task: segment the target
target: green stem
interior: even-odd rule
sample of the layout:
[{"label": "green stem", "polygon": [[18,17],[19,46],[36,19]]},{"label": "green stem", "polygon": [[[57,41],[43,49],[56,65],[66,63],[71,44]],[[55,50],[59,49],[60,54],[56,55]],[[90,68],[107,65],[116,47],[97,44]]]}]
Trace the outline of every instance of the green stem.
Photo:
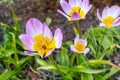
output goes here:
[{"label": "green stem", "polygon": [[77,27],[77,31],[79,34],[80,36],[81,34],[81,27],[79,21],[79,20],[76,21]]},{"label": "green stem", "polygon": [[19,23],[18,22],[18,19],[15,13],[11,4],[11,1],[9,0],[7,0],[9,6],[14,19],[15,24]]},{"label": "green stem", "polygon": [[[85,63],[85,64],[89,69],[89,67],[86,56],[85,54],[82,54],[82,58]],[[85,58],[86,58],[86,59],[85,60]]]},{"label": "green stem", "polygon": [[19,59],[18,58],[16,46],[16,39],[14,34],[13,33],[9,33],[13,36],[12,37],[13,42],[12,47],[14,49],[15,61],[14,59],[16,67],[19,71],[20,70]]},{"label": "green stem", "polygon": [[48,57],[51,63],[56,67],[63,77],[65,77],[65,74],[62,72],[61,71],[54,60],[52,56],[51,55]]},{"label": "green stem", "polygon": [[105,33],[107,29],[105,28],[103,32],[103,34],[101,39],[100,46],[98,50],[99,54],[102,47],[102,45],[105,35]]},{"label": "green stem", "polygon": [[76,54],[77,65],[79,65],[79,54],[78,53],[74,53]]}]

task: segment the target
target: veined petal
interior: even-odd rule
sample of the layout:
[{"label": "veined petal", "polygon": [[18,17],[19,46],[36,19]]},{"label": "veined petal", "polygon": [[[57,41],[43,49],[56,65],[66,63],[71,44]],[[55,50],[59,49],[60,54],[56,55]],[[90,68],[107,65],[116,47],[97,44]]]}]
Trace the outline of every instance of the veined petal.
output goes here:
[{"label": "veined petal", "polygon": [[120,25],[120,17],[118,17],[112,24],[113,27],[116,26]]},{"label": "veined petal", "polygon": [[97,16],[100,21],[102,20],[102,16],[101,18],[98,8],[97,11]]},{"label": "veined petal", "polygon": [[79,41],[79,35],[77,35],[74,40],[74,44],[75,43]]},{"label": "veined petal", "polygon": [[60,28],[57,28],[55,31],[54,38],[56,41],[56,48],[60,48],[62,44],[63,36],[62,32],[61,32]]},{"label": "veined petal", "polygon": [[20,41],[21,40],[28,50],[32,50],[33,52],[33,45],[34,41],[32,37],[26,34],[23,34],[19,36]]},{"label": "veined petal", "polygon": [[[116,6],[112,6],[109,11],[109,14],[115,18],[117,18],[120,14],[120,7],[115,5]],[[114,14],[113,12],[114,10]]]},{"label": "veined petal", "polygon": [[26,26],[26,33],[31,36],[33,37],[34,36],[38,34],[41,34],[43,30],[43,28],[42,24],[38,19],[34,18],[31,18],[27,21]]},{"label": "veined petal", "polygon": [[78,51],[74,48],[74,45],[71,45],[70,47],[71,51],[76,52]]},{"label": "veined petal", "polygon": [[84,6],[88,6],[89,4],[89,0],[83,0],[83,2]]},{"label": "veined petal", "polygon": [[89,5],[86,12],[87,14],[88,12],[92,7],[92,5]]},{"label": "veined petal", "polygon": [[87,40],[85,40],[79,39],[79,42],[84,44],[86,47],[87,43]]},{"label": "veined petal", "polygon": [[52,54],[52,52],[56,49],[53,49],[51,50],[47,53],[46,53],[45,57],[47,57]]},{"label": "veined petal", "polygon": [[43,23],[44,29],[43,36],[47,36],[48,37],[52,40],[53,36],[51,31],[49,27],[44,23],[44,25]]},{"label": "veined petal", "polygon": [[57,12],[61,14],[67,18],[68,20],[68,17],[65,13],[58,9]]},{"label": "veined petal", "polygon": [[[75,5],[78,6],[80,6],[81,2],[81,0],[75,0]],[[74,1],[74,0],[73,0],[73,1]]]},{"label": "veined petal", "polygon": [[104,27],[108,28],[108,26],[104,25],[106,24],[100,23],[101,28],[102,27]]},{"label": "veined petal", "polygon": [[76,5],[76,4],[75,0],[69,0],[69,5],[70,3],[71,8]]},{"label": "veined petal", "polygon": [[91,50],[88,48],[86,48],[84,52],[84,54],[86,54]]},{"label": "veined petal", "polygon": [[62,8],[67,15],[70,11],[71,9],[71,8],[69,4],[64,0],[61,0],[60,3]]},{"label": "veined petal", "polygon": [[109,14],[109,7],[105,7],[102,13],[102,18],[104,18],[108,16]]},{"label": "veined petal", "polygon": [[25,56],[26,55],[33,56],[34,52],[30,51],[24,51]]},{"label": "veined petal", "polygon": [[72,20],[79,20],[80,19],[80,15],[77,13],[73,13],[72,18]]}]

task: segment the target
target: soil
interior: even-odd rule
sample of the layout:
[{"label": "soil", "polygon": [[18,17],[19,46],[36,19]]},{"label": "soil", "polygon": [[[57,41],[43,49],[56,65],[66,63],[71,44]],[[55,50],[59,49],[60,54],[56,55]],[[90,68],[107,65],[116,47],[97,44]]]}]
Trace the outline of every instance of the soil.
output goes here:
[{"label": "soil", "polygon": [[[57,9],[61,9],[59,2],[56,1],[58,0],[19,0],[12,4],[12,5],[17,16],[18,16],[19,24],[22,25],[23,29],[25,29],[25,25],[26,21],[30,18],[37,18],[43,22],[45,22],[45,19],[48,17],[52,19],[52,23],[50,25],[50,29],[51,27],[52,31],[56,31],[54,30],[59,27],[60,28],[62,29],[64,36],[64,41],[68,40],[72,41],[74,39],[75,35],[73,29],[74,25],[75,27],[75,22],[68,22],[68,20],[64,17],[58,13],[57,14]],[[90,2],[93,6],[92,8],[87,15],[85,20],[81,20],[80,23],[81,25],[81,29],[83,33],[91,26],[93,26],[93,27],[97,26],[99,22],[96,15],[96,9],[100,9],[102,11],[105,6],[118,5],[120,5],[120,0],[90,0]],[[14,23],[12,15],[10,11],[10,9],[7,3],[2,3],[4,4],[0,4],[0,21],[6,24],[8,24],[12,26],[14,25]],[[120,66],[120,53],[116,53],[111,59],[114,63]],[[27,71],[28,76],[33,80],[39,80],[37,75],[29,71]],[[116,80],[120,80],[120,75],[118,76],[117,74]],[[43,77],[40,79],[45,80],[46,80],[45,76],[43,79]],[[23,70],[25,71],[28,69]],[[22,30],[21,32],[23,32]]]}]

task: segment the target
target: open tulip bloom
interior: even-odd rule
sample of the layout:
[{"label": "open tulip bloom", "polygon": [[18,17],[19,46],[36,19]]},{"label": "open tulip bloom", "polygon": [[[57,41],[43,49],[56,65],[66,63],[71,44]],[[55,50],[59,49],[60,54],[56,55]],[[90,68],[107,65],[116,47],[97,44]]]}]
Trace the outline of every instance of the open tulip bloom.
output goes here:
[{"label": "open tulip bloom", "polygon": [[89,0],[82,0],[84,1],[80,0],[69,0],[67,3],[65,0],[61,0],[60,3],[62,8],[64,12],[63,12],[60,10],[58,10],[59,13],[66,17],[69,21],[76,20],[84,19],[89,10],[91,9],[92,5],[89,5]]},{"label": "open tulip bloom", "polygon": [[118,17],[120,14],[120,7],[116,6],[111,6],[113,7],[108,7],[104,8],[103,13],[102,11],[102,15],[101,17],[98,9],[97,11],[97,15],[99,20],[101,21],[100,26],[104,26],[108,28],[109,28],[120,25],[120,17]]},{"label": "open tulip bloom", "polygon": [[44,55],[46,57],[50,55],[55,48],[60,48],[62,44],[62,41],[63,35],[60,29],[58,27],[55,31],[54,38],[51,31],[47,25],[45,23],[43,24],[38,20],[34,18],[30,18],[32,19],[29,19],[26,25],[26,34],[23,34],[19,36],[20,40],[23,42],[27,49],[25,52],[26,55],[33,55],[34,52],[37,52],[43,59]]},{"label": "open tulip bloom", "polygon": [[87,40],[85,40],[79,39],[79,36],[75,36],[77,37],[74,39],[74,45],[71,45],[71,50],[74,52],[87,54],[89,52],[89,48],[86,48],[87,44]]}]

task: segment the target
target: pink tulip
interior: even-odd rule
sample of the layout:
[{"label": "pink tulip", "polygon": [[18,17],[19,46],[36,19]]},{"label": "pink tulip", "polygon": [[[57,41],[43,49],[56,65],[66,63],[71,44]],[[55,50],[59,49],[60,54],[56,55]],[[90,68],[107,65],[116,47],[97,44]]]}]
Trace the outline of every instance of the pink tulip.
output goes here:
[{"label": "pink tulip", "polygon": [[62,44],[63,35],[60,29],[58,27],[55,31],[54,38],[51,31],[48,26],[44,23],[41,23],[38,19],[32,18],[30,19],[29,19],[26,25],[26,34],[23,34],[19,36],[20,39],[26,47],[27,50],[25,52],[26,55],[33,55],[35,51],[36,52],[43,58],[44,56],[46,57],[50,55],[55,48],[60,48]]}]

